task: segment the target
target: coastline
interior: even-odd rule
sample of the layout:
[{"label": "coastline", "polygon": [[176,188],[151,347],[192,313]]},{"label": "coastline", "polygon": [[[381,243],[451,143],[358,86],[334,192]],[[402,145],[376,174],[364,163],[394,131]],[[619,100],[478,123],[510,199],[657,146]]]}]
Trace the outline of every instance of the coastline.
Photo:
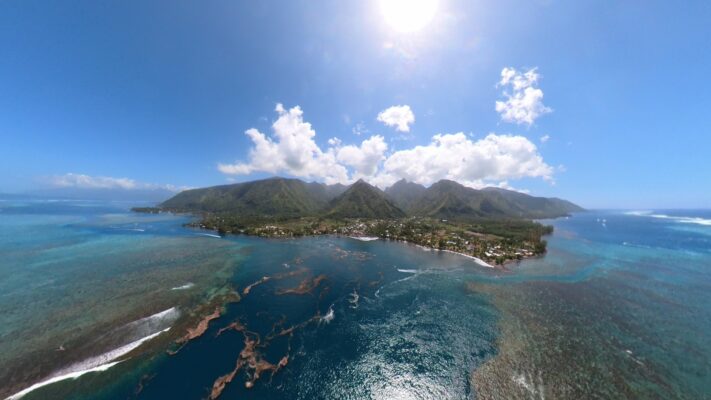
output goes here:
[{"label": "coastline", "polygon": [[367,242],[381,239],[381,238],[374,236],[347,236],[350,238],[356,240]]},{"label": "coastline", "polygon": [[[526,259],[538,257],[546,252],[545,236],[552,233],[552,226],[540,224],[546,220],[524,219],[512,219],[464,221],[450,221],[427,217],[410,217],[382,219],[374,218],[339,218],[335,219],[319,218],[264,219],[242,220],[233,216],[221,216],[203,212],[178,211],[169,209],[160,209],[160,212],[192,216],[194,220],[184,225],[193,229],[214,232],[212,233],[195,233],[201,236],[222,237],[229,234],[252,236],[267,238],[290,238],[331,235],[362,241],[371,241],[379,239],[401,241],[408,243],[413,243],[436,250],[442,250],[468,257],[483,267],[506,269],[506,265]],[[133,212],[143,212],[134,208]]]},{"label": "coastline", "polygon": [[471,259],[476,263],[481,266],[489,268],[498,268],[493,265],[492,265],[477,257],[463,253],[450,250],[442,249],[437,249],[438,251],[450,253],[455,254]]},{"label": "coastline", "polygon": [[[515,263],[528,259],[533,259],[541,257],[546,254],[536,254],[529,256],[525,256],[520,259],[509,258],[504,260],[502,264],[492,264],[483,259],[470,254],[447,249],[442,249],[434,247],[430,247],[405,240],[395,239],[387,237],[369,236],[360,236],[346,235],[338,233],[316,233],[300,236],[290,236],[289,238],[326,236],[343,237],[364,242],[368,242],[378,240],[393,241],[413,244],[427,251],[440,251],[458,255],[470,259],[482,267],[496,269],[506,269],[506,266]],[[283,239],[283,236],[271,236],[253,235],[243,232],[234,233],[230,232],[231,235],[241,235],[257,237],[268,239]],[[195,229],[206,230],[212,232],[219,232],[218,228],[198,227],[190,226]],[[199,234],[199,235],[220,238],[223,236],[210,234]]]}]

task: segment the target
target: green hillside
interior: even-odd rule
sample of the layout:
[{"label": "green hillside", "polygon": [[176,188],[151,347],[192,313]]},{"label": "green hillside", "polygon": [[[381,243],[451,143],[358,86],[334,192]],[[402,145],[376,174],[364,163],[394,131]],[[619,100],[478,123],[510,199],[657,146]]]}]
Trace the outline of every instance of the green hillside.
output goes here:
[{"label": "green hillside", "polygon": [[322,210],[327,203],[329,196],[326,190],[319,184],[312,185],[296,179],[272,178],[263,180],[184,191],[161,204],[160,207],[167,210],[176,211],[223,213],[239,214],[241,216],[257,216],[296,217],[315,214]]},{"label": "green hillside", "polygon": [[402,179],[386,189],[385,192],[389,199],[391,199],[397,206],[403,210],[408,211],[416,200],[419,199],[426,190],[424,186],[416,183],[410,182],[404,179]]},{"label": "green hillside", "polygon": [[415,200],[409,210],[412,215],[424,216],[448,219],[505,218],[551,218],[563,216],[576,211],[580,211],[583,209],[564,200],[530,196],[523,193],[497,188],[489,188],[478,190],[464,186],[456,182],[445,180],[441,180],[428,188],[420,197]]},{"label": "green hillside", "polygon": [[349,186],[341,185],[327,185],[320,183],[307,183],[297,179],[272,178],[262,180],[183,191],[160,205],[163,210],[182,212],[199,212],[245,219],[275,218],[282,219],[308,217],[394,219],[410,215],[455,220],[468,220],[486,218],[521,218],[530,219],[559,217],[582,209],[574,204],[561,199],[537,197],[518,192],[495,188],[476,190],[448,180],[442,180],[426,188],[420,185],[402,180],[383,191],[361,180]]},{"label": "green hillside", "polygon": [[331,201],[326,216],[334,218],[361,218],[384,219],[400,218],[405,216],[405,213],[386,197],[385,193],[379,189],[361,180],[359,180],[348,188],[345,192]]}]

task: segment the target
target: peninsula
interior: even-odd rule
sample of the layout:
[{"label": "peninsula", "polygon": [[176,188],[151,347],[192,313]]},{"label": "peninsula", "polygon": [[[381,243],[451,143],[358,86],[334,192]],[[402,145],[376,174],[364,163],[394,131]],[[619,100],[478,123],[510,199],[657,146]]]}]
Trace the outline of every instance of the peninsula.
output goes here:
[{"label": "peninsula", "polygon": [[543,235],[551,234],[553,229],[533,220],[560,217],[583,209],[578,206],[562,199],[537,197],[513,191],[496,188],[472,189],[450,180],[442,180],[428,187],[402,180],[383,191],[361,180],[349,186],[305,182],[297,179],[271,178],[262,180],[183,191],[155,208],[134,208],[136,212],[161,212],[190,213],[201,217],[191,226],[218,231],[220,235],[243,234],[267,237],[291,237],[332,234],[361,238],[377,238],[404,241],[437,250],[450,251],[478,258],[490,264],[502,265],[506,262],[543,254],[547,248]]}]

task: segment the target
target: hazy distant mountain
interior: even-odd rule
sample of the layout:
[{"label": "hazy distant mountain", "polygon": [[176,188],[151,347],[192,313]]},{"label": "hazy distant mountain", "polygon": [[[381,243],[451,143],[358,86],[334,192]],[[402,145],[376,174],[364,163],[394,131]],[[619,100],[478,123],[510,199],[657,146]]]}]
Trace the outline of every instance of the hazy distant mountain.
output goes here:
[{"label": "hazy distant mountain", "polygon": [[331,217],[342,218],[368,218],[387,219],[404,217],[405,213],[386,197],[385,193],[379,189],[361,180],[359,180],[348,188],[345,192],[331,201],[326,215]]},{"label": "hazy distant mountain", "polygon": [[67,187],[61,187],[59,188],[51,188],[31,191],[26,194],[34,197],[60,199],[87,200],[135,201],[160,202],[164,201],[176,195],[175,192],[162,188],[140,189],[106,188],[89,188]]},{"label": "hazy distant mountain", "polygon": [[407,215],[415,215],[446,219],[501,218],[552,218],[583,209],[564,200],[530,196],[519,192],[490,188],[479,190],[466,187],[453,181],[441,180],[428,188],[402,180],[390,187],[385,192],[361,180],[349,186],[307,183],[297,179],[272,178],[262,180],[183,191],[161,204],[162,208],[175,211],[227,213],[242,217],[260,217],[293,218],[305,216],[321,216],[337,218],[398,218]]},{"label": "hazy distant mountain", "polygon": [[424,186],[416,183],[410,182],[404,179],[402,179],[386,189],[385,192],[390,199],[400,208],[403,210],[408,211],[414,202],[420,198],[426,190]]}]

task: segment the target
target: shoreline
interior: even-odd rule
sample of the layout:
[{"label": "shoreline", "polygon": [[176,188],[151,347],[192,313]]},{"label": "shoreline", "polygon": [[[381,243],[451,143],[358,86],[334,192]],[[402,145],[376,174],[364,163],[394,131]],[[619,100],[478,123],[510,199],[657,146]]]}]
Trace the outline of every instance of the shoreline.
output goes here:
[{"label": "shoreline", "polygon": [[494,269],[498,267],[492,265],[481,259],[477,257],[463,253],[450,250],[442,249],[436,249],[437,251],[450,253],[462,256],[471,259],[477,264],[481,266]]},{"label": "shoreline", "polygon": [[[300,236],[292,236],[287,239],[297,239],[300,237],[310,237],[331,236],[341,238],[347,238],[364,242],[376,241],[377,240],[401,242],[407,244],[412,244],[428,251],[434,251],[445,252],[458,255],[470,259],[482,267],[495,269],[506,270],[506,265],[514,263],[518,263],[524,260],[539,258],[545,254],[539,254],[518,259],[506,259],[502,264],[498,265],[491,264],[481,258],[468,254],[447,249],[441,249],[427,246],[412,242],[384,237],[370,236],[357,236],[345,235],[337,233],[323,233],[321,234],[312,234]],[[277,236],[270,236],[252,235],[242,232],[230,232],[225,235],[256,237],[266,239],[285,239],[285,237]],[[218,229],[203,227],[199,227],[195,229],[218,232]],[[210,236],[223,238],[222,236],[214,235]]]},{"label": "shoreline", "polygon": [[[207,221],[207,213],[167,210],[159,210],[177,215],[189,215],[197,219],[184,225],[193,229],[212,232],[212,234],[202,233],[196,235],[221,238],[227,235],[241,235],[272,239],[277,239],[305,237],[328,236],[344,237],[365,242],[381,239],[415,244],[429,249],[448,252],[469,258],[482,267],[507,270],[507,266],[528,259],[537,258],[546,254],[545,243],[542,250],[537,248],[540,244],[540,240],[551,232],[541,234],[538,243],[527,243],[524,239],[523,244],[529,247],[518,247],[525,250],[524,255],[518,251],[499,254],[495,257],[489,257],[485,258],[464,252],[436,247],[431,247],[404,239],[392,238],[388,235],[384,236],[378,233],[370,233],[377,236],[367,236],[361,228],[352,233],[344,232],[337,232],[338,225],[327,231],[318,231],[314,230],[308,231],[301,230],[297,232],[290,231],[291,227],[287,225],[282,226],[274,225],[266,226],[264,230],[259,228],[254,232],[250,233],[248,228],[234,230],[234,227],[227,227]],[[568,218],[570,214],[543,219],[521,220],[522,224],[526,221],[540,225],[541,221],[552,220],[564,217]],[[496,235],[496,233],[488,233],[484,232],[477,235]],[[459,234],[455,229],[450,232],[455,236]],[[552,228],[550,225],[542,228]],[[356,218],[356,222],[361,220]],[[522,240],[518,238],[513,240]]]},{"label": "shoreline", "polygon": [[373,241],[381,239],[381,238],[374,236],[349,236],[347,237],[352,239],[366,242]]},{"label": "shoreline", "polygon": [[477,257],[468,254],[445,249],[438,249],[424,246],[417,244],[413,244],[423,250],[433,252],[433,251],[440,252],[444,252],[458,255],[467,258],[471,259],[477,264],[483,267],[495,269],[502,269],[502,268],[492,265],[481,259]]}]

